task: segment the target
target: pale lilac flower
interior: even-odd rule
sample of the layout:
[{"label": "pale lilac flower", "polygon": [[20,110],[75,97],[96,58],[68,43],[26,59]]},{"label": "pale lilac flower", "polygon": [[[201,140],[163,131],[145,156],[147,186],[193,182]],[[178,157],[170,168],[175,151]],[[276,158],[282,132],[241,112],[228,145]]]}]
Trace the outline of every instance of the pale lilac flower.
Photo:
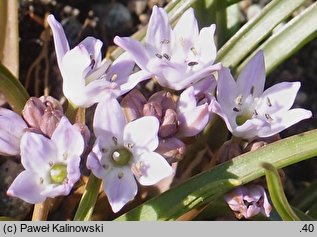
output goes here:
[{"label": "pale lilac flower", "polygon": [[0,154],[3,155],[11,155],[9,156],[18,155],[20,152],[20,142],[21,138],[24,133],[26,128],[27,128],[27,125],[20,115],[10,110],[4,108],[0,108]]},{"label": "pale lilac flower", "polygon": [[62,117],[58,125],[50,139],[40,134],[30,132],[26,132],[22,137],[21,142],[21,162],[25,169],[16,178],[9,188],[7,192],[8,195],[17,197],[29,203],[38,203],[42,202],[48,197],[52,198],[61,195],[68,195],[74,185],[80,177],[80,172],[79,168],[80,158],[84,148],[84,141],[79,131],[69,123],[66,117]]},{"label": "pale lilac flower", "polygon": [[113,64],[108,60],[101,62],[102,56],[101,50],[103,43],[99,40],[93,37],[87,37],[77,46],[72,49],[69,48],[68,42],[61,24],[57,21],[55,19],[53,15],[49,15],[47,20],[52,30],[54,41],[58,65],[63,78],[63,90],[65,97],[77,106],[84,107],[88,107],[99,101],[104,93],[113,93],[118,96],[125,93],[133,88],[140,81],[150,78],[149,73],[142,71],[137,72],[131,75],[135,62],[126,54],[121,55]]},{"label": "pale lilac flower", "polygon": [[150,73],[155,76],[158,82],[161,86],[177,90],[182,90],[205,77],[211,75],[213,71],[220,69],[220,64],[213,65],[216,57],[216,49],[213,37],[215,30],[215,25],[203,28],[199,31],[197,22],[192,8],[188,9],[181,17],[173,30],[169,23],[167,13],[161,8],[154,6],[148,27],[145,44],[144,45],[138,41],[127,37],[115,37],[114,42],[119,46],[126,50],[134,59],[137,64],[141,69]]},{"label": "pale lilac flower", "polygon": [[163,157],[154,151],[158,145],[158,136],[159,122],[154,116],[146,116],[128,123],[127,124],[122,110],[117,100],[110,96],[107,100],[100,102],[97,106],[94,118],[94,131],[97,138],[93,148],[87,159],[87,166],[95,176],[103,180],[105,192],[113,211],[117,212],[128,202],[134,199],[137,192],[137,187],[136,178],[141,185],[152,185],[173,173],[172,168]]},{"label": "pale lilac flower", "polygon": [[272,207],[269,202],[265,191],[263,187],[259,185],[251,185],[247,186],[241,186],[231,191],[225,195],[225,201],[229,204],[230,209],[234,211],[237,218],[240,219],[243,217],[247,219],[252,217],[260,213],[260,212],[267,217],[269,218]]},{"label": "pale lilac flower", "polygon": [[229,69],[225,68],[219,71],[219,75],[217,89],[217,102],[213,103],[213,111],[222,117],[231,133],[235,136],[247,139],[252,139],[256,137],[268,137],[276,134],[300,121],[312,117],[311,111],[299,108],[290,109],[294,102],[297,93],[300,87],[300,82],[285,82],[279,83],[267,89],[263,93],[265,81],[265,68],[263,51],[259,51],[250,61],[242,71],[236,82],[230,73]]},{"label": "pale lilac flower", "polygon": [[216,82],[213,77],[208,77],[189,87],[182,92],[177,103],[177,113],[179,122],[179,126],[177,136],[182,137],[190,137],[196,135],[203,130],[209,121],[213,118],[212,105],[215,99],[212,94],[214,91],[216,86]]}]

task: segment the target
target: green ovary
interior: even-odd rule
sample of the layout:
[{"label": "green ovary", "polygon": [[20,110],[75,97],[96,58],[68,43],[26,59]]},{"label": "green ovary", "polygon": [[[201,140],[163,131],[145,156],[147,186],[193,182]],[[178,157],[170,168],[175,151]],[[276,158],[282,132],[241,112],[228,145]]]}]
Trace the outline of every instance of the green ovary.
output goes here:
[{"label": "green ovary", "polygon": [[236,122],[238,126],[239,126],[243,125],[246,121],[252,118],[252,114],[248,113],[243,113],[245,114],[241,114],[236,117]]},{"label": "green ovary", "polygon": [[113,151],[111,155],[111,157],[114,163],[119,166],[124,166],[128,164],[132,157],[132,153],[126,148],[122,147],[124,148],[119,148]]},{"label": "green ovary", "polygon": [[67,166],[65,164],[57,163],[52,166],[50,170],[50,174],[51,182],[55,184],[62,184],[64,182],[67,177]]}]

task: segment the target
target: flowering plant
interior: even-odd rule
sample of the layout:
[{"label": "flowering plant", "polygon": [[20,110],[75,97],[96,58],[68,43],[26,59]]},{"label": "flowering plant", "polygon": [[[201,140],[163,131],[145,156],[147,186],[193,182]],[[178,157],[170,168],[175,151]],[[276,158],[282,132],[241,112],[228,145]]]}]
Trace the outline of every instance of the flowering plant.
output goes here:
[{"label": "flowering plant", "polygon": [[[0,155],[21,167],[22,171],[16,173],[7,186],[7,199],[21,199],[25,205],[35,204],[32,220],[42,220],[53,219],[57,212],[65,213],[64,219],[87,220],[98,218],[102,220],[183,220],[200,220],[204,215],[213,220],[233,218],[237,220],[260,218],[267,220],[276,220],[276,216],[284,220],[298,220],[302,218],[316,218],[311,205],[301,210],[296,204],[297,194],[290,203],[284,192],[284,182],[276,170],[317,155],[317,131],[313,130],[289,137],[286,132],[312,120],[313,112],[298,103],[300,89],[306,86],[304,80],[290,78],[274,84],[269,73],[315,36],[317,3],[312,3],[278,30],[274,28],[296,10],[304,1],[273,0],[243,26],[234,30],[227,25],[227,14],[239,1],[226,0],[209,9],[199,7],[200,1],[171,1],[166,7],[152,6],[147,29],[143,28],[132,37],[122,36],[112,36],[115,49],[111,51],[108,42],[91,35],[74,43],[68,34],[66,25],[51,13],[46,17],[47,29],[56,57],[56,71],[62,82],[60,93],[55,99],[45,83],[44,95],[39,97],[40,85],[35,92],[28,88],[29,83],[20,83],[4,65],[0,65],[0,90],[6,97],[6,103],[0,109]],[[225,203],[222,216],[214,216],[216,203]],[[212,13],[216,16],[213,22],[202,17]],[[71,208],[68,212],[61,210],[62,205]],[[301,29],[305,23],[310,27]],[[312,184],[307,190],[315,189]],[[59,196],[65,196],[60,202]],[[274,211],[279,215],[270,215]],[[241,18],[231,18],[237,21]]]}]

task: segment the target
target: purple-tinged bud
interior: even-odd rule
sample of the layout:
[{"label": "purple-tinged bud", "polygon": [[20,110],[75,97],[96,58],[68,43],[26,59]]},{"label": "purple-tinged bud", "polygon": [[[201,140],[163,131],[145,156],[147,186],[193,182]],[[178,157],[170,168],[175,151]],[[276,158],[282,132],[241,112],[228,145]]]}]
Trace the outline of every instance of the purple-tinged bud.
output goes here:
[{"label": "purple-tinged bud", "polygon": [[155,102],[159,104],[160,104],[161,107],[163,112],[168,109],[171,109],[176,110],[176,102],[175,102],[171,93],[166,91],[159,91],[154,94],[149,98],[148,102]]},{"label": "purple-tinged bud", "polygon": [[160,154],[170,163],[179,162],[184,157],[186,149],[186,145],[180,140],[176,138],[172,137],[173,138],[164,139],[160,140],[158,147],[156,150],[156,152]]},{"label": "purple-tinged bud", "polygon": [[259,185],[251,185],[247,186],[241,186],[231,191],[224,196],[225,200],[228,204],[231,210],[233,210],[237,218],[240,219],[243,217],[247,219],[252,217],[260,213],[260,212],[267,217],[269,218],[272,207],[269,202],[265,191],[263,187]]},{"label": "purple-tinged bud", "polygon": [[63,114],[60,110],[55,110],[49,109],[47,108],[44,113],[40,124],[40,128],[44,135],[51,137],[56,128],[59,123],[60,119],[62,118]]},{"label": "purple-tinged bud", "polygon": [[42,118],[43,115],[46,107],[40,99],[36,97],[31,97],[26,103],[22,111],[22,115],[24,119],[30,127],[37,128],[39,129]]},{"label": "purple-tinged bud", "polygon": [[242,154],[243,153],[241,145],[237,142],[232,139],[227,141],[219,148],[219,149],[216,155],[216,159],[218,163],[222,163],[228,161],[237,156]]},{"label": "purple-tinged bud", "polygon": [[163,138],[165,138],[173,135],[177,132],[178,128],[178,119],[176,111],[175,111],[171,109],[167,109],[162,119],[162,122],[159,129],[159,136]]},{"label": "purple-tinged bud", "polygon": [[63,108],[60,102],[56,99],[50,96],[41,96],[39,99],[42,101],[46,108],[51,108],[53,110],[58,110],[62,112],[63,114]]},{"label": "purple-tinged bud", "polygon": [[254,151],[270,143],[277,141],[281,139],[279,135],[280,134],[277,134],[270,137],[264,138],[259,138],[255,140],[254,140],[247,145],[243,151],[246,152],[250,151]]},{"label": "purple-tinged bud", "polygon": [[[86,150],[89,144],[89,142],[91,134],[89,128],[84,124],[80,123],[76,123],[72,126],[75,128],[80,132],[84,140],[85,147],[85,151]],[[84,150],[83,154],[85,152]]]},{"label": "purple-tinged bud", "polygon": [[143,107],[146,102],[146,100],[142,93],[138,90],[136,89],[134,89],[131,91],[126,95],[124,97],[121,102],[121,106],[123,109],[125,116],[129,122],[139,118],[143,116]]},{"label": "purple-tinged bud", "polygon": [[143,115],[146,116],[154,116],[161,122],[162,117],[163,113],[162,108],[160,104],[156,102],[149,102],[145,104],[143,108]]}]

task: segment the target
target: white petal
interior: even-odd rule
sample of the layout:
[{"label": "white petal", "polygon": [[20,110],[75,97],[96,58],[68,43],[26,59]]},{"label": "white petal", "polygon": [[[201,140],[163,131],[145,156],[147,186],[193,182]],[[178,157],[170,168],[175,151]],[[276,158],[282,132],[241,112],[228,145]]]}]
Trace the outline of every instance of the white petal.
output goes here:
[{"label": "white petal", "polygon": [[118,85],[119,83],[120,91],[120,95],[122,95],[128,92],[134,88],[138,83],[151,78],[153,74],[143,70],[138,71],[138,72],[131,74],[123,80],[123,78],[117,81]]},{"label": "white petal", "polygon": [[162,156],[155,152],[146,152],[141,155],[137,158],[137,162],[142,165],[141,166],[139,170],[141,176],[138,179],[141,185],[151,185],[155,184],[164,178],[169,176],[173,174],[173,170],[172,168],[168,163]]},{"label": "white petal", "polygon": [[202,28],[199,34],[198,43],[197,41],[196,46],[200,56],[199,60],[204,63],[207,64],[212,64],[215,60],[217,51],[216,46],[214,40],[214,35],[216,27],[215,25],[212,25],[209,27]]},{"label": "white petal", "polygon": [[49,163],[54,162],[57,158],[57,148],[54,142],[40,134],[33,133],[27,132],[22,136],[20,150],[21,148],[21,161],[25,169],[32,171],[38,174],[46,174],[50,167]]},{"label": "white petal", "polygon": [[136,154],[144,150],[148,151],[152,151],[156,149],[158,145],[158,136],[159,122],[156,117],[152,116],[146,116],[128,123],[124,129],[124,141],[125,145],[129,144],[129,143],[133,145],[133,149],[136,149]]},{"label": "white petal", "polygon": [[13,182],[9,188],[7,192],[8,195],[11,196],[17,197],[29,203],[33,204],[43,202],[46,198],[47,197],[41,195],[41,193],[45,187],[45,186],[40,184],[40,178],[37,174],[36,172],[25,170],[20,173]]},{"label": "white petal", "polygon": [[253,95],[258,98],[262,93],[264,89],[265,79],[265,72],[264,55],[262,49],[255,54],[255,55],[247,64],[240,74],[237,80],[239,91],[244,97],[246,97],[251,94],[251,91],[253,91]]},{"label": "white petal", "polygon": [[112,208],[113,212],[118,212],[125,204],[134,199],[134,198],[137,193],[137,185],[133,175],[128,166],[124,168],[118,168],[114,169],[110,172],[107,175],[104,179],[104,190],[108,198],[110,204]]},{"label": "white petal", "polygon": [[69,52],[69,45],[65,34],[62,26],[55,18],[53,15],[49,15],[47,18],[47,22],[48,22],[51,28],[53,35],[54,42],[55,46],[55,49],[58,65],[60,69],[62,66],[62,59],[66,53],[68,50]]},{"label": "white petal", "polygon": [[[300,82],[283,82],[275,85],[265,90],[261,96],[262,102],[261,100],[262,103],[256,108],[259,113],[266,113],[270,114],[289,110],[292,106],[295,100],[298,91],[300,87]],[[269,102],[270,106],[268,104]]]},{"label": "white petal", "polygon": [[123,135],[123,130],[125,126],[125,118],[123,112],[119,103],[116,98],[112,96],[108,96],[102,101],[98,104],[95,111],[93,124],[94,130],[95,135],[97,136],[101,135],[101,136],[105,133],[111,134],[113,137],[117,138],[119,143],[122,141]]},{"label": "white petal", "polygon": [[181,40],[182,42],[182,47],[186,48],[188,50],[192,47],[193,47],[194,42],[198,37],[198,24],[194,14],[193,8],[189,8],[189,9],[185,11],[178,21],[173,30],[174,30],[176,39]]},{"label": "white petal", "polygon": [[260,130],[258,136],[261,137],[268,137],[276,134],[293,125],[301,121],[302,120],[312,117],[312,115],[311,111],[299,108],[295,108],[297,109],[292,109],[286,112],[285,112],[278,114],[274,114],[272,117],[273,120],[271,126],[270,130]]},{"label": "white petal", "polygon": [[60,121],[53,134],[51,140],[56,144],[58,151],[58,159],[65,162],[65,158],[66,159],[75,155],[79,157],[82,153],[84,148],[84,141],[82,136],[80,132],[74,127],[72,125],[65,116],[63,116]]}]

